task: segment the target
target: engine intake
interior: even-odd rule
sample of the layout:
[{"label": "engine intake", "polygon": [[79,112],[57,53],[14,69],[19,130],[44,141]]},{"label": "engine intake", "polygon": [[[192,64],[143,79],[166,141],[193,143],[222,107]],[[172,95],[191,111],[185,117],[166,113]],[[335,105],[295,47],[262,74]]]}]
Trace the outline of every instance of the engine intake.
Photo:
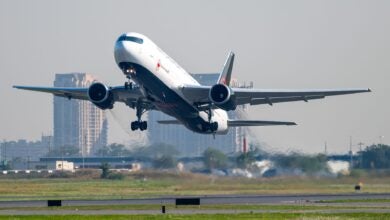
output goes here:
[{"label": "engine intake", "polygon": [[230,110],[235,110],[236,108],[235,97],[234,93],[231,88],[223,84],[217,84],[213,86],[212,86],[209,93],[209,97],[212,102],[217,106],[222,109],[229,111]]},{"label": "engine intake", "polygon": [[112,109],[113,107],[114,101],[112,93],[108,87],[103,84],[99,82],[96,82],[91,85],[88,90],[88,94],[89,100],[101,109],[105,110],[106,109]]}]

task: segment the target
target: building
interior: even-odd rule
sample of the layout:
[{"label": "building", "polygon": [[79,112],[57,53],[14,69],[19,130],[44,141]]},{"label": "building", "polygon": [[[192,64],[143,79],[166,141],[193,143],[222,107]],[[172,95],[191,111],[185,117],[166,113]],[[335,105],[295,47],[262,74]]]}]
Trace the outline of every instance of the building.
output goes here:
[{"label": "building", "polygon": [[[211,135],[199,134],[189,130],[180,125],[161,125],[156,122],[160,120],[169,120],[173,118],[159,111],[150,111],[148,114],[148,139],[151,144],[163,143],[175,146],[180,152],[180,156],[200,156],[209,146],[220,150],[225,153],[230,153],[242,151],[242,148],[245,136],[245,128],[239,127],[231,127],[227,135],[216,135],[215,138]],[[193,74],[193,76],[197,81],[203,85],[214,85],[220,74]],[[229,118],[234,119],[239,117],[236,111],[228,111]],[[233,80],[231,83],[233,87],[237,87],[242,86]],[[238,106],[238,110],[245,110],[245,106]]]},{"label": "building", "polygon": [[42,135],[41,140],[37,141],[29,141],[22,139],[15,141],[3,141],[0,145],[0,161],[12,161],[21,162],[25,163],[31,161],[38,161],[40,157],[46,156],[48,152],[53,141],[53,136],[47,135],[49,136]]},{"label": "building", "polygon": [[[94,104],[88,101],[70,99],[54,96],[54,142],[53,147],[57,148],[65,146],[71,146],[79,148],[81,154],[85,156],[90,155],[99,148],[107,144],[107,120],[104,111],[94,106]],[[92,75],[83,73],[67,73],[65,74],[56,74],[54,84],[55,87],[87,87],[95,81],[95,79]]]},{"label": "building", "polygon": [[63,161],[56,161],[56,168],[54,169],[58,170],[73,171],[74,169],[74,164],[73,162]]}]

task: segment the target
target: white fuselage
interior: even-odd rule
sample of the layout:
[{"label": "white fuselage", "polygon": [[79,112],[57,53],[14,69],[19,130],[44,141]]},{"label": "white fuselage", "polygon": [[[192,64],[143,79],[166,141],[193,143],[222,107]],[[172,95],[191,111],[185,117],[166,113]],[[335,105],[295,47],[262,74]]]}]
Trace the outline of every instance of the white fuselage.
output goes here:
[{"label": "white fuselage", "polygon": [[[189,129],[199,133],[211,133],[211,131],[207,131],[203,129],[205,125],[209,124],[208,114],[203,111],[198,111],[196,107],[185,98],[180,89],[187,85],[200,85],[194,78],[155,44],[149,39],[143,35],[136,33],[128,33],[121,36],[116,43],[114,52],[116,62],[125,74],[130,75],[132,79],[141,87],[141,90],[148,99],[147,101],[152,102],[157,109],[177,119]],[[227,112],[221,109],[214,109],[212,112],[211,122],[218,122],[218,129],[214,133],[221,134],[225,134],[229,131],[227,123],[228,119]]]}]

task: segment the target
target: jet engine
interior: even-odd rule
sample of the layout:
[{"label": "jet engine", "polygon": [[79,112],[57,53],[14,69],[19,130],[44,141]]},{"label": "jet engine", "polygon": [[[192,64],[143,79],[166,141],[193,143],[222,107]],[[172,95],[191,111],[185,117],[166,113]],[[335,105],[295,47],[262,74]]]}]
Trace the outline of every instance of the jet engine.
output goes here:
[{"label": "jet engine", "polygon": [[109,88],[105,85],[99,82],[96,82],[91,85],[88,90],[88,94],[89,100],[102,110],[108,109],[112,109],[113,108],[114,100],[112,93]]},{"label": "jet engine", "polygon": [[231,110],[235,110],[237,105],[236,105],[234,92],[233,91],[230,87],[223,84],[217,84],[213,86],[212,86],[209,93],[209,97],[212,102],[218,107],[222,109],[227,111]]}]

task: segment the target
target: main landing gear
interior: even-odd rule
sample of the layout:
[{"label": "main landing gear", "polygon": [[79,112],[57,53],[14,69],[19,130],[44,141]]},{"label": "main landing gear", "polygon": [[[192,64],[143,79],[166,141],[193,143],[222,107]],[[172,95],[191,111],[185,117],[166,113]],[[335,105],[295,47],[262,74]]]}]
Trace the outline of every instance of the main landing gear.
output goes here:
[{"label": "main landing gear", "polygon": [[205,131],[209,130],[210,131],[214,133],[218,130],[218,122],[211,122],[213,112],[212,111],[211,106],[209,106],[208,110],[206,112],[208,115],[208,123],[204,128]]},{"label": "main landing gear", "polygon": [[210,122],[208,123],[203,125],[202,127],[203,131],[212,131],[210,132],[215,133],[218,129],[218,123],[216,122]]},{"label": "main landing gear", "polygon": [[131,124],[131,130],[134,131],[140,129],[142,131],[146,130],[147,128],[147,121],[133,121]]},{"label": "main landing gear", "polygon": [[131,130],[133,131],[138,130],[138,129],[142,131],[147,130],[147,121],[142,121],[141,117],[144,112],[145,114],[146,110],[142,107],[142,103],[139,101],[137,104],[136,109],[137,121],[135,121],[131,122]]}]

